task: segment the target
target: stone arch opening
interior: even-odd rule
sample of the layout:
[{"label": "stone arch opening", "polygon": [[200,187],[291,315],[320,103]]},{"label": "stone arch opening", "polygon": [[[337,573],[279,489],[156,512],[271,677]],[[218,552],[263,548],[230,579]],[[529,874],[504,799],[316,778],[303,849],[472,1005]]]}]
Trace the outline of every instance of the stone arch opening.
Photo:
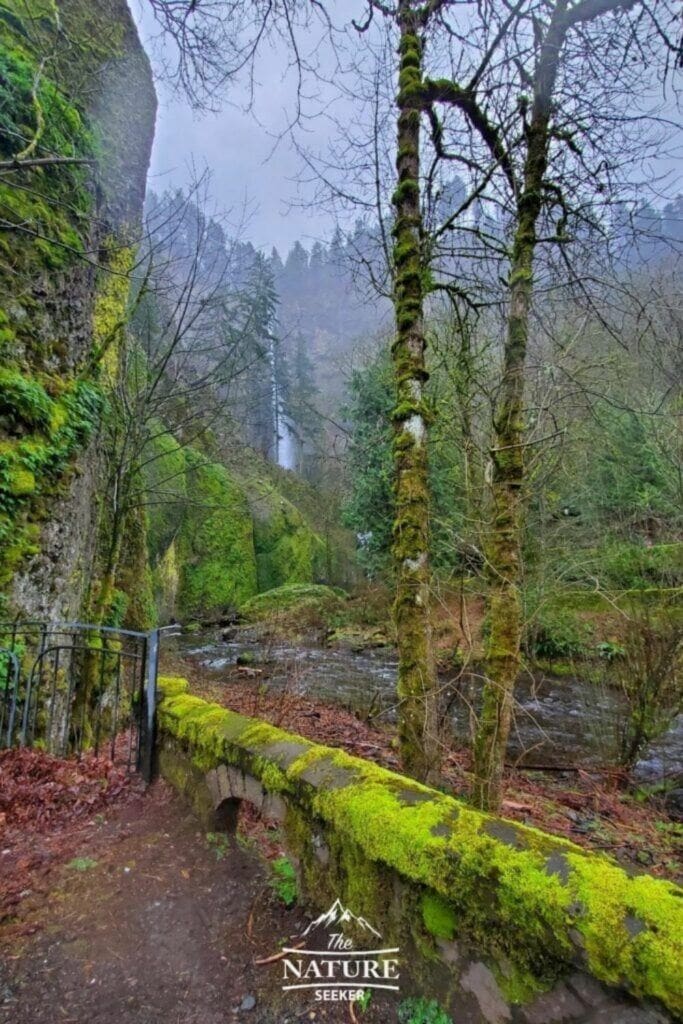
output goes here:
[{"label": "stone arch opening", "polygon": [[232,836],[236,834],[240,808],[242,803],[240,799],[230,797],[220,801],[213,811],[212,818],[212,831],[225,833]]}]

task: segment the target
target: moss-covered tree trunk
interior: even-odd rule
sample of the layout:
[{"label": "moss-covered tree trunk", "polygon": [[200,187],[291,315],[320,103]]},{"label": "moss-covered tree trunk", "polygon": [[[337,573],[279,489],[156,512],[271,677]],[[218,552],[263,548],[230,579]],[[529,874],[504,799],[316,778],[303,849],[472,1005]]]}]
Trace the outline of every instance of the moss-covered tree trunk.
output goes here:
[{"label": "moss-covered tree trunk", "polygon": [[519,671],[523,622],[520,594],[520,558],[524,519],[524,396],[526,359],[533,288],[533,263],[537,240],[537,226],[543,203],[544,177],[547,169],[552,97],[566,28],[564,21],[565,0],[559,0],[540,52],[536,69],[532,116],[527,131],[527,146],[522,189],[518,202],[509,283],[509,300],[502,380],[495,411],[492,451],[492,517],[486,549],[489,583],[488,614],[490,629],[486,653],[486,677],[482,707],[475,742],[475,801],[480,808],[496,811],[501,806],[504,763],[511,723],[515,682]]},{"label": "moss-covered tree trunk", "polygon": [[535,217],[530,209],[520,221],[516,234],[510,288],[510,300],[502,386],[494,421],[494,441],[491,449],[492,469],[492,520],[486,550],[489,579],[488,612],[490,628],[486,652],[486,680],[480,717],[475,742],[475,799],[480,808],[499,809],[502,792],[502,774],[511,721],[514,685],[519,671],[522,619],[519,589],[522,522],[522,489],[524,481],[523,420],[524,373],[532,290],[532,267],[535,242]]},{"label": "moss-covered tree trunk", "polygon": [[422,82],[422,46],[416,12],[409,0],[399,3],[400,49],[397,140],[397,186],[393,199],[395,208],[394,243],[394,299],[396,319],[396,333],[392,353],[396,393],[394,454],[396,513],[393,529],[393,550],[396,580],[394,615],[399,651],[398,684],[400,753],[405,772],[424,781],[433,776],[438,763],[437,690],[430,622],[429,514],[430,510],[427,459],[427,419],[423,390],[427,379],[423,311],[425,267],[423,263],[420,194],[420,113]]}]

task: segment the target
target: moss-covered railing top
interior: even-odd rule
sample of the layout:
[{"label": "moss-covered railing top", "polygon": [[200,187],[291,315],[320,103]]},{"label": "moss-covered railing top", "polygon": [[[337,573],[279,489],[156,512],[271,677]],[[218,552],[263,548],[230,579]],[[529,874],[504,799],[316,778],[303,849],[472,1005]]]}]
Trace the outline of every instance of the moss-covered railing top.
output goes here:
[{"label": "moss-covered railing top", "polygon": [[207,772],[220,764],[233,765],[260,780],[264,789],[294,803],[356,843],[369,859],[387,865],[411,881],[423,885],[443,899],[442,913],[452,917],[452,933],[465,935],[493,955],[502,956],[537,978],[549,977],[572,964],[580,964],[599,980],[623,987],[639,998],[655,998],[675,1013],[683,1012],[683,888],[645,874],[629,875],[610,859],[538,830],[481,813],[455,799],[337,749],[326,747],[189,695],[184,679],[160,679],[159,731],[185,744],[195,766]]}]

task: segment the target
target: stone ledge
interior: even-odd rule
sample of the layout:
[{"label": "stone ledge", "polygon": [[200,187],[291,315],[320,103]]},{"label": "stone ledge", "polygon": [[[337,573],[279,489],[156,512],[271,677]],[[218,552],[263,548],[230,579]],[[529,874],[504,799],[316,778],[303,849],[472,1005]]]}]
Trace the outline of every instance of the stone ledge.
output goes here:
[{"label": "stone ledge", "polygon": [[[530,1004],[542,989],[555,991],[557,980],[579,968],[589,976],[626,991],[637,999],[655,999],[674,1014],[683,1014],[683,890],[674,884],[645,875],[630,876],[605,856],[586,852],[572,843],[525,826],[483,814],[454,799],[380,767],[191,696],[183,679],[160,679],[159,736],[172,738],[189,757],[193,768],[203,773],[214,802],[247,799],[280,820],[289,815],[309,829],[310,845],[318,849],[317,861],[326,866],[331,845],[352,844],[374,869],[386,868],[421,889],[423,928],[439,941],[463,940],[502,966],[497,982],[512,1002]],[[567,1007],[576,1000],[564,987],[558,990]]]}]

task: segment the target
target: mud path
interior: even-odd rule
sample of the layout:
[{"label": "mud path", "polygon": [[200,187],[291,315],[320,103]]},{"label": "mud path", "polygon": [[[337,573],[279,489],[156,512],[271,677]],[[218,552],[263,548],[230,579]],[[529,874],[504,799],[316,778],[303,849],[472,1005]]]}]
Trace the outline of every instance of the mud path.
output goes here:
[{"label": "mud path", "polygon": [[[348,1010],[297,1001],[280,993],[280,965],[258,966],[253,961],[277,952],[280,940],[300,933],[304,919],[300,910],[287,911],[271,892],[265,866],[254,852],[233,840],[227,852],[211,848],[193,815],[161,781],[143,795],[137,796],[102,822],[75,859],[57,870],[48,895],[27,896],[18,918],[0,930],[0,1021],[4,1024],[197,1024],[225,1024],[234,1021],[281,1024],[303,1021],[349,1022]],[[378,1008],[363,1015],[363,1024],[391,1019]]]}]

